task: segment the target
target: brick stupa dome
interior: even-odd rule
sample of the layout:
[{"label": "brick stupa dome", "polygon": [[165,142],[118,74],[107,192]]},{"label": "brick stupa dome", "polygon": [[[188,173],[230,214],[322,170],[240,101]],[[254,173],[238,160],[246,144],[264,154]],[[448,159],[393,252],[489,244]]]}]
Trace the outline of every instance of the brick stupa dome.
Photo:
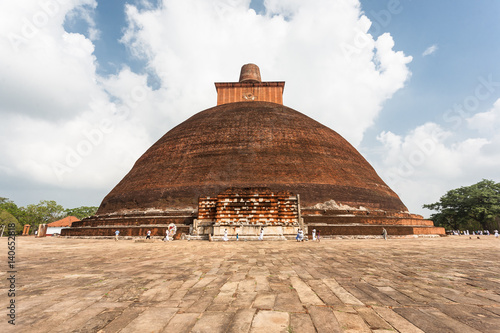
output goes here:
[{"label": "brick stupa dome", "polygon": [[360,153],[336,132],[301,113],[283,105],[284,82],[262,82],[258,65],[247,64],[242,67],[239,82],[215,83],[217,94],[217,106],[200,112],[170,130],[141,156],[130,171],[103,200],[96,215],[74,223],[71,228],[62,230],[62,236],[113,237],[118,230],[121,236],[132,237],[144,236],[149,232],[156,237],[163,237],[167,234],[180,238],[219,240],[238,235],[246,240],[256,239],[265,229],[266,239],[293,239],[299,229],[310,235],[316,231],[327,237],[345,236],[380,237],[384,228],[393,236],[422,235],[443,235],[445,230],[418,215],[410,214],[397,195],[386,185]]},{"label": "brick stupa dome", "polygon": [[285,190],[295,193],[300,193],[302,205],[309,206],[331,200],[348,206],[397,211],[407,210],[399,198],[381,179],[360,153],[336,132],[299,112],[276,103],[252,101],[223,104],[198,113],[168,132],[140,157],[132,169],[114,189],[104,199],[97,213],[106,213],[123,210],[156,208],[160,209],[197,207],[198,197],[216,195],[229,187],[265,187],[275,190]]}]

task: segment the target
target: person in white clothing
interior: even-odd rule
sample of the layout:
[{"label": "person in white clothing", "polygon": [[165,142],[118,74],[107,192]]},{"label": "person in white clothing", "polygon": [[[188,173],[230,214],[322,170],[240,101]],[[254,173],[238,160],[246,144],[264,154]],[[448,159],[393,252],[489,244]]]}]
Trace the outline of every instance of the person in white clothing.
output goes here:
[{"label": "person in white clothing", "polygon": [[263,239],[264,234],[264,230],[265,229],[261,228],[260,233],[258,239],[262,241]]},{"label": "person in white clothing", "polygon": [[228,241],[228,232],[226,228],[224,231],[224,233],[223,240],[226,241]]},{"label": "person in white clothing", "polygon": [[312,231],[312,240],[315,241],[316,239],[316,231],[314,228]]},{"label": "person in white clothing", "polygon": [[299,239],[301,242],[304,241],[304,234],[302,229],[300,229],[299,232]]}]

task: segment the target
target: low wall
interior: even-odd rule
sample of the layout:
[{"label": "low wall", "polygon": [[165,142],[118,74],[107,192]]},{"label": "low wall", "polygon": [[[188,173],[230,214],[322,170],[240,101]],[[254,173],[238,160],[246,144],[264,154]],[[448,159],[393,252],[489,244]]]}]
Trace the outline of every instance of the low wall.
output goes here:
[{"label": "low wall", "polygon": [[[151,236],[156,236],[165,237],[166,233],[167,227],[150,226],[130,227],[123,227],[110,226],[106,227],[86,227],[63,229],[60,236],[72,236],[107,237],[114,237],[116,230],[120,231],[119,237],[146,237],[147,232],[151,230]],[[177,231],[173,239],[179,239],[183,233],[188,235],[190,230],[190,226],[182,225],[177,227]]]},{"label": "low wall", "polygon": [[387,230],[388,236],[420,235],[445,235],[444,228],[438,227],[424,227],[402,226],[388,226],[386,225],[382,226],[362,225],[339,225],[317,226],[313,226],[309,225],[309,233],[311,233],[313,228],[319,231],[321,236],[328,236],[347,235],[351,236],[358,235],[381,235],[384,228]]},{"label": "low wall", "polygon": [[420,226],[434,226],[433,221],[420,218],[384,216],[374,216],[366,215],[368,216],[346,215],[327,215],[323,216],[311,215],[302,215],[304,222],[309,225],[318,224],[326,224],[331,225],[354,224],[381,225]]}]

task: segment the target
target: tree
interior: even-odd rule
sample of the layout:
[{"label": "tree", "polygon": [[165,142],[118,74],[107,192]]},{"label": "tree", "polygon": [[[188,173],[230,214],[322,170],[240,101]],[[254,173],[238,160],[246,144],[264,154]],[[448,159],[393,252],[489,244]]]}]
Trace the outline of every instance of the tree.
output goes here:
[{"label": "tree", "polygon": [[449,229],[462,230],[468,229],[472,230],[485,229],[491,230],[500,228],[498,221],[500,216],[500,184],[490,180],[483,179],[482,181],[470,186],[451,190],[441,197],[439,201],[435,203],[422,205],[425,208],[438,211],[438,213],[432,214],[431,218],[436,226],[441,226]]},{"label": "tree", "polygon": [[63,206],[59,205],[53,200],[42,200],[39,204],[35,205],[34,204],[30,204],[22,208],[24,212],[24,220],[26,223],[31,225],[33,230],[38,227],[39,224],[44,224],[48,223],[53,222],[64,217],[64,210]]},{"label": "tree", "polygon": [[81,220],[81,219],[94,215],[97,211],[98,207],[92,206],[83,206],[79,207],[70,209],[66,209],[65,212],[67,216],[74,216]]},{"label": "tree", "polygon": [[1,209],[0,210],[0,234],[3,227],[4,225],[5,227],[3,235],[8,235],[9,228],[9,224],[14,224],[15,226],[15,230],[16,234],[20,234],[22,232],[23,228],[23,227],[19,222],[12,214],[5,210]]},{"label": "tree", "polygon": [[94,215],[97,211],[98,207],[90,206],[83,206],[70,209],[66,209],[52,200],[42,200],[37,204],[30,204],[25,207],[19,207],[12,201],[4,197],[0,197],[0,211],[5,211],[12,215],[20,226],[24,226],[26,223],[31,225],[30,233],[34,232],[38,227],[39,224],[46,224],[63,218],[67,216],[75,216],[80,219]]},{"label": "tree", "polygon": [[7,198],[1,197],[0,198],[0,210],[4,210],[8,212],[14,216],[20,223],[21,221],[23,216],[23,212],[21,208],[20,208],[12,201]]}]

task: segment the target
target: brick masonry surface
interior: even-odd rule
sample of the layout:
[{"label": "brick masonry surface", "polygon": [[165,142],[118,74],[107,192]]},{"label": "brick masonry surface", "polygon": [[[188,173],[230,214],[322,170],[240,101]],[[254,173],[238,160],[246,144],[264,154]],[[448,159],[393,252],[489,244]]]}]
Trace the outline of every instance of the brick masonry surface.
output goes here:
[{"label": "brick masonry surface", "polygon": [[239,82],[235,83],[215,83],[218,95],[217,100],[217,105],[237,102],[254,101],[259,101],[270,102],[279,104],[283,104],[283,98],[284,82],[260,82],[258,83]]},{"label": "brick masonry surface", "polygon": [[216,224],[227,225],[250,224],[285,225],[298,225],[298,207],[297,198],[288,192],[279,192],[275,193],[268,189],[237,189],[231,188],[218,195],[217,197],[203,197],[199,199],[198,214],[198,219],[203,220],[213,220]]},{"label": "brick masonry surface", "polygon": [[399,198],[382,180],[359,152],[337,133],[306,116],[285,106],[267,102],[239,102],[219,106],[200,112],[168,132],[140,157],[132,169],[104,199],[97,214],[117,212],[125,210],[156,208],[161,209],[182,209],[198,207],[198,197],[215,196],[229,187],[267,187],[274,191],[287,191],[300,195],[303,207],[325,202],[333,199],[349,206],[398,212],[407,210]]}]

